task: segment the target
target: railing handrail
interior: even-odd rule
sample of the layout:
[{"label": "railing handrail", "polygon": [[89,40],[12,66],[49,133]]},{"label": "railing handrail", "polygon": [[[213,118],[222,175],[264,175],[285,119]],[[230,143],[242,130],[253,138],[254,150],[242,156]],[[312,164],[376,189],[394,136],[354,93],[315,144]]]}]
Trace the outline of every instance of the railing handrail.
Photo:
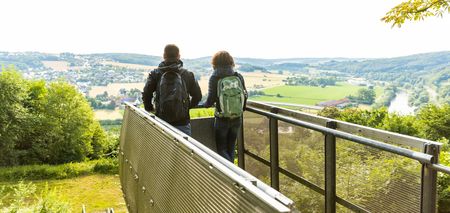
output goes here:
[{"label": "railing handrail", "polygon": [[380,141],[388,142],[393,143],[400,145],[404,145],[416,148],[422,151],[426,144],[432,144],[438,146],[442,146],[442,143],[420,138],[382,130],[360,125],[338,120],[328,118],[320,116],[284,108],[265,103],[264,102],[252,101],[249,100],[247,103],[247,107],[253,107],[269,111],[275,110],[278,114],[283,115],[322,126],[325,126],[327,121],[333,121],[337,123],[337,130],[340,130],[344,132],[356,134],[360,135],[364,137]]},{"label": "railing handrail", "polygon": [[[249,101],[245,110],[267,117],[269,121],[270,161],[263,159],[257,155],[245,149],[245,140],[242,134],[238,140],[238,149],[239,167],[245,168],[245,160],[244,155],[246,154],[256,160],[270,166],[270,179],[272,187],[279,188],[279,173],[286,175],[296,181],[325,196],[325,212],[329,213],[336,212],[336,202],[357,212],[369,212],[366,209],[338,197],[336,193],[336,138],[340,138],[364,145],[419,161],[422,165],[421,174],[421,189],[420,208],[421,212],[435,212],[437,200],[437,172],[442,172],[450,175],[450,167],[438,164],[439,155],[442,144],[437,142],[376,129],[310,114],[282,108],[259,102]],[[323,133],[324,134],[325,170],[325,190],[307,180],[284,169],[279,166],[278,139],[278,120]],[[409,148],[404,148],[397,145],[404,145]],[[394,143],[395,145],[387,143],[386,142]],[[423,152],[416,151],[418,149]]]},{"label": "railing handrail", "polygon": [[[267,185],[244,170],[236,166],[202,144],[195,139],[187,135],[161,119],[149,113],[143,109],[136,107],[130,103],[125,103],[129,108],[137,112],[150,121],[154,122],[169,133],[178,141],[191,149],[200,156],[209,160],[214,167],[220,170],[228,170],[236,174],[232,177],[240,184],[257,195],[264,201],[278,209],[281,211],[285,211],[286,207],[290,207],[293,205],[293,201],[279,192]],[[273,199],[279,202],[274,204],[270,199]],[[172,132],[176,132],[173,135]]]},{"label": "railing handrail", "polygon": [[334,135],[334,136],[361,144],[379,149],[385,151],[393,153],[410,158],[416,160],[420,161],[421,163],[425,163],[430,164],[434,156],[423,153],[396,146],[360,136],[355,135],[341,131],[332,129],[315,124],[310,123],[291,118],[286,116],[280,115],[250,107],[247,107],[247,110],[262,115],[278,119],[278,120],[293,124],[299,126],[305,127],[322,133]]},{"label": "railing handrail", "polygon": [[[314,130],[335,135],[342,138],[356,142],[358,142],[351,139],[362,140],[362,144],[377,148],[413,159],[426,164],[431,168],[437,171],[448,174],[450,175],[450,167],[437,163],[432,163],[433,159],[433,156],[419,152],[396,146],[380,141],[371,139],[363,134],[361,134],[362,136],[353,135],[352,133],[346,132],[346,128],[342,128],[342,125],[347,125],[376,132],[387,135],[387,137],[391,136],[395,136],[396,139],[402,139],[409,140],[417,145],[412,147],[418,148],[418,144],[422,144],[423,146],[430,145],[441,147],[442,143],[437,142],[411,136],[391,132],[346,122],[310,114],[292,110],[282,108],[261,102],[253,101],[248,101],[246,109],[265,116],[271,116],[280,120],[288,122],[294,122],[294,124],[306,127],[309,127]],[[326,128],[322,123],[330,122],[331,121],[336,122],[338,126],[334,131],[334,129]],[[306,121],[291,115],[297,114],[309,119]],[[256,108],[260,108],[267,111],[263,111]],[[406,144],[399,142],[396,143],[405,145]],[[312,121],[310,119],[312,118],[317,120]],[[390,151],[391,148],[397,151]],[[341,128],[339,128],[339,124],[341,124]],[[361,133],[364,131],[357,131]]]}]

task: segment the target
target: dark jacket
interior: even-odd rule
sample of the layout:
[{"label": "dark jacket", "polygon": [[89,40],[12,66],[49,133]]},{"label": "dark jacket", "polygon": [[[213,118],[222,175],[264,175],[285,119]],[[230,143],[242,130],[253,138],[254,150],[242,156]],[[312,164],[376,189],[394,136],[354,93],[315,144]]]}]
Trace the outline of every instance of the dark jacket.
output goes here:
[{"label": "dark jacket", "polygon": [[[153,111],[155,108],[152,102],[154,95],[153,93],[155,92],[155,107],[158,106],[159,98],[158,83],[161,79],[162,74],[166,71],[175,71],[179,73],[182,73],[181,76],[186,85],[186,88],[189,96],[191,97],[189,107],[192,108],[198,105],[202,97],[201,91],[197,81],[196,81],[193,73],[183,68],[183,62],[179,60],[175,62],[161,62],[157,69],[153,70],[149,75],[143,92],[143,98],[144,106],[146,111]],[[190,122],[189,119],[189,115],[185,116],[188,119],[182,119],[182,120],[170,123],[172,125],[177,126],[186,125]],[[158,107],[156,107],[156,116],[160,115]]]},{"label": "dark jacket", "polygon": [[209,80],[208,91],[208,96],[206,101],[203,105],[203,107],[210,107],[214,105],[215,103],[216,111],[221,111],[218,97],[217,92],[218,81],[223,78],[228,76],[237,75],[237,76],[240,80],[244,88],[245,92],[244,109],[245,109],[246,102],[248,97],[244,79],[242,75],[239,73],[234,71],[232,67],[220,67],[215,69]]}]

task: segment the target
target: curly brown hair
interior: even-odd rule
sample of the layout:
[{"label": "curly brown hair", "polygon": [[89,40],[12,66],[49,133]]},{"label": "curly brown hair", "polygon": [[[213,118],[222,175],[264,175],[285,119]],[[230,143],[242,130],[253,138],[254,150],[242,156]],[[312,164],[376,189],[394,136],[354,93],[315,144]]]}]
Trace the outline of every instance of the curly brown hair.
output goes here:
[{"label": "curly brown hair", "polygon": [[216,53],[213,55],[211,63],[213,67],[213,68],[224,67],[234,67],[235,65],[233,58],[227,51],[220,51]]}]

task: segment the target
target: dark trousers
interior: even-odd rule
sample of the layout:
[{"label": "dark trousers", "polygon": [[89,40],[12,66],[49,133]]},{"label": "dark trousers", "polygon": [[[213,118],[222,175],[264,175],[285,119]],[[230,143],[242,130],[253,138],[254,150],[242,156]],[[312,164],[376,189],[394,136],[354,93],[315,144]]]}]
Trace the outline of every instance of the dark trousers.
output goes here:
[{"label": "dark trousers", "polygon": [[189,124],[181,126],[173,126],[176,128],[181,131],[187,135],[191,136],[192,134],[190,122]]},{"label": "dark trousers", "polygon": [[217,118],[216,116],[214,125],[215,131],[215,136],[217,149],[217,153],[228,160],[234,163],[235,149],[237,135],[241,125],[241,118],[232,119],[222,118]]}]

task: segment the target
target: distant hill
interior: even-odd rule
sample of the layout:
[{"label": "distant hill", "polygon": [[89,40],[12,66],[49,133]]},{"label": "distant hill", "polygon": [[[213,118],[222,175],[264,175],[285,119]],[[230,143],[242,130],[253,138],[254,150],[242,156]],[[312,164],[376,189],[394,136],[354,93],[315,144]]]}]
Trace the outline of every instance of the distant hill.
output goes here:
[{"label": "distant hill", "polygon": [[[350,58],[299,58],[277,59],[241,58],[235,58],[235,63],[245,65],[247,68],[252,66],[259,69],[274,70],[283,70],[298,71],[310,67],[323,70],[331,70],[348,73],[353,73],[357,74],[375,72],[386,72],[390,73],[395,72],[428,72],[442,69],[450,66],[450,51],[444,52],[425,53],[401,57],[374,59]],[[52,54],[33,52],[0,52],[0,65],[14,65],[20,69],[34,69],[43,67],[42,61],[67,61],[75,66],[81,64],[83,60],[87,61],[104,60],[123,63],[156,66],[161,62],[162,57],[142,54],[122,53],[107,53],[79,55],[70,53]],[[211,56],[192,59],[183,59],[187,67],[209,69],[211,65],[210,66]]]},{"label": "distant hill", "polygon": [[92,56],[102,57],[102,58],[111,60],[112,61],[123,63],[136,64],[153,66],[157,66],[161,61],[163,57],[157,56],[145,55],[141,54],[121,53],[104,53],[102,54],[92,54]]},{"label": "distant hill", "polygon": [[343,72],[350,72],[354,73],[369,72],[413,72],[428,71],[439,70],[446,67],[450,67],[450,51],[442,52],[426,53],[394,58],[374,59],[370,60],[356,61],[352,60],[348,61],[336,61],[334,60],[320,64],[321,65],[316,66],[321,69],[331,70],[335,70]]}]

